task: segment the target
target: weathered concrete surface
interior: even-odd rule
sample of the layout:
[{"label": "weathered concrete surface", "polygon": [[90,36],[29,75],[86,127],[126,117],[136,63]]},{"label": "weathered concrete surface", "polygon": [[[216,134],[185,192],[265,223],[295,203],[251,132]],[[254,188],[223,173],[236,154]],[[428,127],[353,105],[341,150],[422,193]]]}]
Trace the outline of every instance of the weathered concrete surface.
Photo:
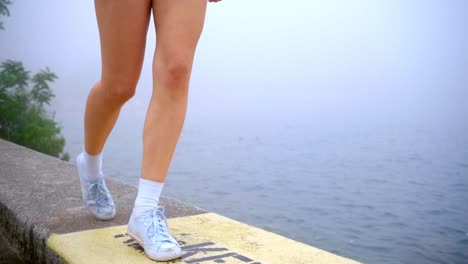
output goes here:
[{"label": "weathered concrete surface", "polygon": [[[120,182],[107,177],[106,182],[116,204],[117,212],[116,216],[113,220],[107,221],[96,220],[87,210],[81,199],[80,185],[73,156],[68,162],[27,148],[4,140],[0,138],[0,228],[4,229],[7,237],[14,243],[18,245],[21,252],[29,261],[39,263],[61,261],[46,245],[46,240],[51,233],[65,233],[118,225],[127,224],[133,205],[137,190],[135,187]],[[161,204],[166,207],[166,214],[168,218],[206,213],[204,210],[168,197],[161,197]]]},{"label": "weathered concrete surface", "polygon": [[15,247],[15,245],[12,245],[10,241],[5,237],[1,229],[0,232],[0,264],[8,264],[12,263],[19,264],[24,264],[28,263],[24,260]]}]

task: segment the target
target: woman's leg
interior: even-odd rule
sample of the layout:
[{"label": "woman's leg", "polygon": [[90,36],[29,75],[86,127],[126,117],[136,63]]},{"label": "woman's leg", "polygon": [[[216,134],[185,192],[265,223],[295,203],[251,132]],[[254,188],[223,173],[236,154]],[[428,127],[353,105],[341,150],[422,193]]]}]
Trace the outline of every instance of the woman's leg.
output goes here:
[{"label": "woman's leg", "polygon": [[142,178],[162,183],[165,181],[170,163],[184,123],[187,106],[188,89],[194,55],[204,24],[207,0],[153,0],[153,13],[156,32],[156,49],[153,60],[153,92],[145,120],[143,136],[143,147]]},{"label": "woman's leg", "polygon": [[146,38],[151,12],[151,0],[111,0],[95,0],[95,7],[100,37],[102,66],[101,79],[95,83],[88,96],[85,113],[85,133],[84,145],[87,152],[93,156],[101,152],[107,139],[117,120],[122,106],[127,101],[134,95],[136,86],[141,72],[145,48]]},{"label": "woman's leg", "polygon": [[[127,233],[142,245],[147,255],[153,260],[168,260],[180,257],[182,253],[180,245],[169,233],[168,228],[160,218],[165,215],[162,207],[158,206],[159,198],[176,145],[183,126],[188,100],[188,89],[195,49],[203,27],[205,15],[207,0],[153,0],[153,13],[156,32],[156,49],[153,60],[153,92],[145,120],[143,135],[143,150],[142,173],[139,183],[139,187],[135,205],[129,220]],[[147,226],[146,220],[149,216],[159,218],[149,223],[156,223],[157,227],[153,225]],[[162,240],[158,242],[154,239],[153,235]]]},{"label": "woman's leg", "polygon": [[106,220],[112,219],[116,214],[115,205],[111,195],[105,184],[104,176],[102,170],[102,150],[107,139],[116,122],[121,108],[134,94],[142,67],[146,37],[152,7],[151,0],[95,0],[95,8],[100,37],[102,66],[101,78],[93,87],[88,95],[84,118],[85,134],[83,149],[76,159],[78,173],[80,180],[83,200],[89,210],[97,219]]}]

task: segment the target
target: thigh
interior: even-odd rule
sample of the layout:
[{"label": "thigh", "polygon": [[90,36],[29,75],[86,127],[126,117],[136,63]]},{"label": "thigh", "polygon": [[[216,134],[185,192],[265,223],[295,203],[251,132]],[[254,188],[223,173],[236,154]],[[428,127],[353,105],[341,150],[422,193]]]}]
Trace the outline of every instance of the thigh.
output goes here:
[{"label": "thigh", "polygon": [[101,49],[102,69],[101,82],[113,83],[121,81],[127,84],[137,83],[140,75],[143,62],[146,42],[146,37],[151,11],[151,0],[95,0],[95,11],[99,30]]},{"label": "thigh", "polygon": [[183,63],[191,65],[197,44],[202,31],[205,19],[207,0],[153,0],[153,15],[156,32],[156,49],[154,62],[165,64],[172,62],[179,64]]}]

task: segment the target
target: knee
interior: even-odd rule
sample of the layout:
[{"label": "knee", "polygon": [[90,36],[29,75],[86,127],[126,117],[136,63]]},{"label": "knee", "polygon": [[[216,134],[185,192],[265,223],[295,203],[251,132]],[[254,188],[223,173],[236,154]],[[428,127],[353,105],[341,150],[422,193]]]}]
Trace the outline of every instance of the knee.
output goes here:
[{"label": "knee", "polygon": [[171,80],[176,81],[182,81],[188,79],[189,75],[190,68],[190,64],[187,62],[183,60],[175,60],[170,63],[169,64],[167,70],[168,76]]},{"label": "knee", "polygon": [[100,82],[106,92],[107,96],[114,102],[123,104],[134,96],[136,90],[137,80],[129,78],[111,78]]},{"label": "knee", "polygon": [[161,74],[162,79],[166,82],[174,85],[172,86],[179,86],[176,84],[184,83],[189,79],[191,67],[191,61],[187,59],[179,58],[174,57],[163,63],[159,69],[160,70],[159,74]]}]

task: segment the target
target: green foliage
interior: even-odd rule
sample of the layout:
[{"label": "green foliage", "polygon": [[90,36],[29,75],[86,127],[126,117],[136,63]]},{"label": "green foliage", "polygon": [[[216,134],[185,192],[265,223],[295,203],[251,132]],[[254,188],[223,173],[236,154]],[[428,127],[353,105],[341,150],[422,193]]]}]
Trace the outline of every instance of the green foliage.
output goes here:
[{"label": "green foliage", "polygon": [[[10,15],[8,7],[9,4],[11,4],[11,1],[7,0],[0,0],[0,15],[8,16]],[[4,29],[2,20],[1,22],[0,20],[0,29]]]},{"label": "green foliage", "polygon": [[[1,64],[0,69],[0,137],[35,150],[66,160],[70,158],[69,153],[62,153],[65,145],[65,138],[60,135],[61,128],[53,119],[49,118],[43,105],[49,105],[54,95],[49,86],[57,77],[49,68],[42,70],[34,75],[30,79],[30,72],[26,70],[20,61],[7,60]],[[32,85],[31,89],[28,88]]]}]

